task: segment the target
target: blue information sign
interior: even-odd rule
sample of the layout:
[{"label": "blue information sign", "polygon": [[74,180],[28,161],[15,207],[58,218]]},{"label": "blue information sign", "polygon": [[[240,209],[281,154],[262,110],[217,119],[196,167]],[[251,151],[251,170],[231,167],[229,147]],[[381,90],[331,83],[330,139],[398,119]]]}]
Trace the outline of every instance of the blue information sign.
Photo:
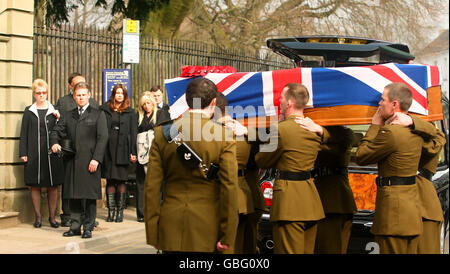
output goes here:
[{"label": "blue information sign", "polygon": [[128,96],[131,101],[131,85],[130,81],[131,77],[131,73],[130,69],[104,69],[103,72],[103,103],[104,103],[109,100],[114,85],[119,84],[124,84],[126,87],[128,92]]}]

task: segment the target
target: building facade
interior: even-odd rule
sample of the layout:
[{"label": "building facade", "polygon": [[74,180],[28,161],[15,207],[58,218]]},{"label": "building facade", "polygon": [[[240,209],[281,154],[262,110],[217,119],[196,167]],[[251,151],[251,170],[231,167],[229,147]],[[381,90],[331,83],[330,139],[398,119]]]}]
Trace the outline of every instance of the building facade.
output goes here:
[{"label": "building facade", "polygon": [[418,53],[416,54],[416,58],[415,62],[420,63],[439,66],[441,70],[441,76],[442,84],[441,86],[442,92],[446,94],[447,98],[449,98],[449,31],[448,29],[441,32],[439,36]]}]

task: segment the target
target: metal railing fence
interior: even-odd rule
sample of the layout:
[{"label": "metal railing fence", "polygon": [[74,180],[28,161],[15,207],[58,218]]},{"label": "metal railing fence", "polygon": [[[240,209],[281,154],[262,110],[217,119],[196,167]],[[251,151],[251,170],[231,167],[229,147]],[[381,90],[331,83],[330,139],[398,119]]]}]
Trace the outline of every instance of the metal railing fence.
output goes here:
[{"label": "metal railing fence", "polygon": [[[131,99],[133,108],[141,92],[148,90],[154,85],[161,85],[164,90],[163,83],[164,79],[174,78],[181,74],[181,67],[186,65],[209,66],[223,66],[228,65],[235,68],[240,72],[263,71],[292,68],[292,63],[281,58],[274,60],[263,59],[239,49],[222,49],[216,46],[201,42],[177,40],[159,40],[144,35],[140,35],[140,64],[122,64],[122,33],[112,33],[93,27],[88,28],[72,26],[67,24],[57,28],[38,26],[34,26],[34,48],[33,79],[41,78],[47,81],[50,89],[49,99],[54,105],[59,98],[68,93],[68,77],[73,72],[78,72],[84,75],[91,88],[91,94],[100,104],[102,100],[103,69],[131,68]],[[165,99],[167,103],[167,96],[165,92]]]}]

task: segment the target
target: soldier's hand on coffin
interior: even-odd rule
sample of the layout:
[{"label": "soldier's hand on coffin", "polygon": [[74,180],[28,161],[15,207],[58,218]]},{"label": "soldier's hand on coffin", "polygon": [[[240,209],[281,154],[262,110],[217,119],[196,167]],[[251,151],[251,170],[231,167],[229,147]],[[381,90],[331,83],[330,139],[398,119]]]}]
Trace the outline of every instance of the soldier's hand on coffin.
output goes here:
[{"label": "soldier's hand on coffin", "polygon": [[413,124],[413,120],[412,119],[409,115],[399,112],[395,112],[393,116],[390,117],[387,121],[388,124],[397,125],[402,125],[408,127],[412,125]]},{"label": "soldier's hand on coffin", "polygon": [[380,108],[379,106],[376,112],[372,118],[372,124],[382,126],[384,126],[385,121],[381,114]]},{"label": "soldier's hand on coffin", "polygon": [[51,148],[51,149],[53,153],[58,153],[56,152],[61,151],[61,146],[58,144],[54,144]]},{"label": "soldier's hand on coffin", "polygon": [[321,136],[322,134],[323,136],[323,129],[320,125],[316,124],[313,120],[308,117],[297,117],[295,120],[295,122],[301,126],[303,128],[309,131],[316,133]]},{"label": "soldier's hand on coffin", "polygon": [[226,125],[228,127],[232,129],[234,134],[237,136],[241,136],[249,134],[248,133],[248,131],[246,127],[241,124],[241,123],[236,120],[231,119]]},{"label": "soldier's hand on coffin", "polygon": [[23,156],[19,158],[24,162],[27,162],[27,156]]},{"label": "soldier's hand on coffin", "polygon": [[92,173],[96,172],[99,162],[95,160],[91,160],[89,164],[89,171]]}]

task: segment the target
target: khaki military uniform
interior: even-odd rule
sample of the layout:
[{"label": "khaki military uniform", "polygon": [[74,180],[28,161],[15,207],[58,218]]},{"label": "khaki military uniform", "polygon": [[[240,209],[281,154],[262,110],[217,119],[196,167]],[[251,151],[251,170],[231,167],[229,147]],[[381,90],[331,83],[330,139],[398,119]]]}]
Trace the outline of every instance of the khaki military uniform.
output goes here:
[{"label": "khaki military uniform", "polygon": [[250,188],[254,206],[254,212],[247,214],[247,225],[245,229],[245,239],[243,245],[243,254],[257,254],[257,246],[258,226],[261,217],[263,213],[267,211],[265,200],[259,184],[259,174],[258,169],[251,169],[247,168],[245,176]]},{"label": "khaki military uniform", "polygon": [[228,254],[241,254],[245,252],[243,246],[246,239],[245,231],[248,224],[248,214],[253,213],[254,209],[253,200],[251,196],[251,191],[245,177],[245,170],[248,159],[250,155],[251,146],[244,138],[236,137],[240,139],[236,143],[236,158],[238,166],[238,170],[242,171],[241,176],[238,176],[238,198],[239,220],[236,237],[235,245],[231,248],[223,253]]},{"label": "khaki military uniform", "polygon": [[[403,185],[381,186],[377,188],[375,217],[371,231],[375,236],[375,240],[379,245],[381,253],[417,253],[418,236],[422,233],[423,228],[421,220],[421,214],[417,184],[411,185]],[[365,136],[361,140],[356,155],[356,162],[360,165],[365,165],[378,163],[378,172],[380,177],[389,177],[393,176],[406,177],[415,176],[417,172],[423,143],[423,139],[419,136],[412,133],[408,127],[397,125],[386,125],[382,127],[372,124]]]},{"label": "khaki military uniform", "polygon": [[245,171],[246,167],[250,154],[251,146],[246,140],[239,137],[239,138],[236,142],[236,151],[238,167],[239,170],[244,171],[244,176],[238,176],[238,192],[239,214],[248,214],[254,212],[254,207],[251,190],[247,181],[245,177]]},{"label": "khaki military uniform", "polygon": [[[185,141],[202,159],[208,167],[211,163],[219,164],[218,180],[207,180],[200,169],[190,169],[180,160],[176,152],[177,147],[175,143],[168,143],[163,134],[161,126],[155,128],[154,139],[151,147],[145,186],[144,209],[147,243],[151,245],[156,245],[162,250],[168,252],[215,252],[217,242],[231,246],[235,243],[238,220],[236,144],[231,133],[202,114],[191,111],[175,121],[173,125],[190,130],[191,141]],[[200,132],[210,132],[214,138],[207,138]],[[163,187],[163,201],[160,203],[160,192]],[[201,126],[201,130],[194,128],[195,125]],[[166,183],[162,185],[163,179]]]},{"label": "khaki military uniform", "polygon": [[243,249],[242,253],[247,254],[257,254],[258,227],[262,214],[267,211],[265,199],[260,187],[259,174],[259,169],[255,162],[255,150],[258,145],[254,143],[250,146],[252,147],[249,159],[246,167],[245,178],[248,183],[249,189],[250,187],[251,197],[249,197],[253,200],[254,212],[247,214],[247,224],[245,227],[245,236],[243,244]]},{"label": "khaki military uniform", "polygon": [[[316,222],[325,217],[321,201],[318,193],[312,178],[302,181],[295,181],[279,179],[276,180],[273,187],[273,197],[270,215],[270,220],[273,224],[274,253],[293,253],[297,254],[306,253],[313,253],[317,227]],[[298,172],[303,171],[310,171],[313,167],[319,150],[323,140],[325,141],[328,137],[328,133],[324,128],[324,134],[323,138],[300,127],[295,121],[296,115],[290,115],[286,120],[278,123],[276,132],[272,127],[270,142],[276,141],[274,151],[269,152],[259,152],[256,156],[255,160],[259,167],[264,168],[269,168],[274,167],[282,171]]]},{"label": "khaki military uniform", "polygon": [[[422,212],[423,232],[419,237],[418,252],[420,254],[440,254],[440,231],[442,223],[444,219],[440,201],[433,183],[419,174],[416,178],[417,188],[418,186],[419,198]],[[439,158],[439,153],[446,142],[444,133],[440,130],[435,128],[432,124],[417,117],[412,117],[414,121],[415,129],[413,132],[425,137],[425,141],[419,165],[419,167],[424,169],[433,174],[436,172]]]},{"label": "khaki military uniform", "polygon": [[[325,218],[318,222],[317,235],[315,249],[315,254],[344,254],[346,253],[351,231],[353,215],[357,210],[352,190],[351,190],[347,174],[329,174],[331,175],[317,176],[315,179],[315,183],[320,196],[325,214]],[[353,133],[351,129],[340,126],[327,127],[330,137],[326,144],[322,145],[316,161],[315,168],[319,169],[322,168],[347,168],[350,160],[350,156],[353,140]]]}]

